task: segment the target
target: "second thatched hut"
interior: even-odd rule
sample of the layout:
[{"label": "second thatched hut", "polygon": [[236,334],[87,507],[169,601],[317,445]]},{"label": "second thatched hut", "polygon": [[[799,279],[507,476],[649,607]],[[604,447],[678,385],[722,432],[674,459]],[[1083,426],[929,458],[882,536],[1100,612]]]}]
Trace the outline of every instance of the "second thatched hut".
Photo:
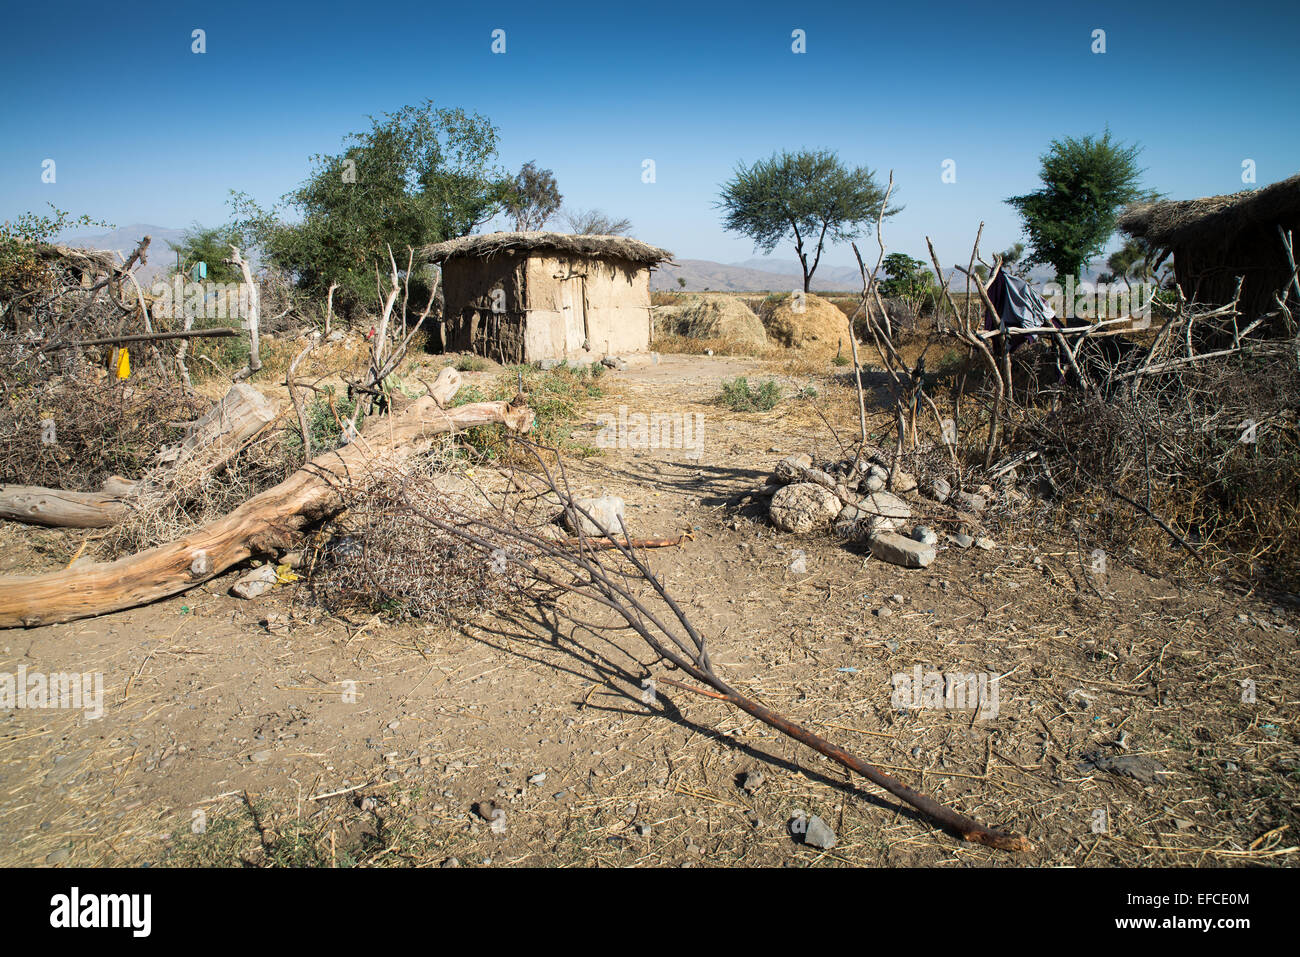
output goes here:
[{"label": "second thatched hut", "polygon": [[1176,280],[1189,299],[1216,304],[1231,303],[1239,277],[1242,283],[1239,309],[1249,318],[1275,309],[1274,293],[1283,291],[1292,278],[1293,265],[1289,263],[1281,235],[1285,231],[1300,240],[1300,174],[1265,188],[1191,200],[1159,202],[1132,207],[1119,219],[1119,228],[1127,234],[1145,240],[1163,255],[1173,253]]}]

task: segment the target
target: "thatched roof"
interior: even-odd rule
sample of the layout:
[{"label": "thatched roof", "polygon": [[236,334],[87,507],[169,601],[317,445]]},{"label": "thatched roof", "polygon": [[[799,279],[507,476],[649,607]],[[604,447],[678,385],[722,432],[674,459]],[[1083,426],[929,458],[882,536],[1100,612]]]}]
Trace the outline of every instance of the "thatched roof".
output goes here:
[{"label": "thatched roof", "polygon": [[596,235],[579,235],[540,231],[536,232],[501,232],[467,236],[424,247],[421,251],[424,258],[432,263],[460,257],[489,257],[503,253],[542,251],[597,258],[619,259],[649,266],[671,259],[671,252],[627,237]]},{"label": "thatched roof", "polygon": [[1156,247],[1168,248],[1206,243],[1225,246],[1244,229],[1253,226],[1265,226],[1272,230],[1272,224],[1300,216],[1300,173],[1265,188],[1224,195],[1184,201],[1169,201],[1136,205],[1125,211],[1118,221],[1119,228],[1129,235],[1147,240]]},{"label": "thatched roof", "polygon": [[37,257],[50,263],[56,261],[79,268],[82,272],[108,274],[117,267],[119,261],[112,250],[83,249],[48,243],[38,243],[34,245]]}]

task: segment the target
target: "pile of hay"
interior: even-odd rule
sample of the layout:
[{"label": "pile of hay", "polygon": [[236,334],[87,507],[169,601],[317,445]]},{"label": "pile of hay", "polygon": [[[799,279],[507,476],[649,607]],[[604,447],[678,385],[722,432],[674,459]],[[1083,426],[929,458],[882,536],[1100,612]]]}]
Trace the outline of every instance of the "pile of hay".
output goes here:
[{"label": "pile of hay", "polygon": [[782,296],[765,304],[763,320],[769,336],[782,346],[810,353],[833,355],[842,347],[846,352],[849,348],[849,324],[844,312],[828,301],[810,293],[802,295],[802,310],[798,310],[799,300],[793,295]]},{"label": "pile of hay", "polygon": [[693,339],[724,341],[759,351],[768,346],[768,339],[763,324],[754,312],[740,299],[732,296],[695,296],[678,305],[655,307],[656,335],[673,335]]}]

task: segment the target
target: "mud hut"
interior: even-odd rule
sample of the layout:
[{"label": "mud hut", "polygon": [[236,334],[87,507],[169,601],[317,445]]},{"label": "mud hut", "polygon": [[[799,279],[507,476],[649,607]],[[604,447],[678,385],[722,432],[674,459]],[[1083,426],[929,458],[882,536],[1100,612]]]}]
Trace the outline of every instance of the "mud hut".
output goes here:
[{"label": "mud hut", "polygon": [[1300,238],[1300,174],[1264,188],[1192,200],[1158,202],[1131,207],[1121,216],[1118,225],[1128,235],[1145,240],[1164,257],[1172,252],[1176,279],[1188,298],[1217,305],[1231,302],[1240,276],[1242,280],[1240,309],[1245,316],[1255,316],[1275,308],[1273,294],[1288,285],[1292,271],[1278,228]]},{"label": "mud hut", "polygon": [[651,268],[672,256],[669,252],[626,237],[564,234],[549,232],[505,232],[468,236],[424,248],[425,259],[441,266],[445,305],[444,348],[450,351],[470,351],[507,364],[545,359],[587,359],[648,349],[652,333],[649,282]]}]

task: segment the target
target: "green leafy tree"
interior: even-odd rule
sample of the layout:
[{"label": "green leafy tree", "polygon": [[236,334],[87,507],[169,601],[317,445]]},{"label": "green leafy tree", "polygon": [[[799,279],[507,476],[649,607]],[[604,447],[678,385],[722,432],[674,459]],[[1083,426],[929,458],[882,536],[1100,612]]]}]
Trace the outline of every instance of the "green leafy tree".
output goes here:
[{"label": "green leafy tree", "polygon": [[509,186],[504,198],[505,213],[515,219],[515,230],[520,231],[541,230],[545,224],[560,208],[562,200],[554,174],[551,170],[538,169],[534,161],[526,162]]},{"label": "green leafy tree", "polygon": [[933,293],[934,279],[931,269],[924,261],[915,259],[903,253],[891,253],[884,258],[882,265],[886,278],[880,282],[881,294],[888,297],[901,299],[906,302],[913,313],[918,313]]},{"label": "green leafy tree", "polygon": [[[72,228],[100,227],[110,229],[114,228],[110,223],[94,220],[85,214],[76,217],[48,203],[53,215],[25,212],[13,220],[0,223],[0,297],[8,298],[31,292],[47,285],[53,274],[53,268],[48,259],[41,255],[41,247],[52,243],[58,235]],[[6,315],[6,309],[0,308],[0,315]]]},{"label": "green leafy tree", "polygon": [[214,282],[237,282],[242,280],[241,270],[225,261],[231,254],[231,245],[242,246],[242,237],[233,226],[213,227],[204,227],[196,223],[193,227],[185,232],[179,242],[168,242],[169,247],[178,255],[180,271],[188,271],[197,261],[206,263],[207,278]]},{"label": "green leafy tree", "polygon": [[[511,179],[495,165],[498,131],[486,118],[457,109],[435,108],[429,100],[374,119],[369,130],[345,137],[345,150],[337,155],[315,155],[311,176],[276,208],[266,212],[244,194],[234,194],[235,227],[246,242],[259,247],[265,260],[293,274],[302,288],[321,295],[335,281],[356,297],[372,298],[378,295],[374,268],[385,274],[389,247],[395,253],[470,233],[502,209]],[[287,224],[280,214],[293,210],[301,219]]]},{"label": "green leafy tree", "polygon": [[1006,200],[1020,213],[1032,249],[1026,265],[1045,264],[1054,267],[1058,283],[1069,275],[1080,281],[1083,266],[1100,253],[1113,233],[1122,207],[1145,195],[1138,185],[1142,172],[1136,163],[1141,147],[1124,145],[1112,139],[1109,129],[1100,137],[1088,136],[1053,140],[1047,153],[1040,156],[1042,189]]},{"label": "green leafy tree", "polygon": [[[808,291],[826,243],[844,242],[868,233],[880,214],[886,192],[876,183],[873,172],[865,167],[847,168],[833,151],[803,151],[795,153],[781,152],[750,166],[738,165],[731,180],[723,184],[718,207],[724,211],[724,228],[753,238],[757,248],[769,254],[781,241],[793,241],[803,272],[804,292]],[[892,207],[884,212],[886,216],[896,214],[902,207]]]},{"label": "green leafy tree", "polygon": [[1131,288],[1131,279],[1145,280],[1153,277],[1153,271],[1151,267],[1152,250],[1144,241],[1130,237],[1121,248],[1111,253],[1107,260],[1107,267],[1110,272],[1109,278],[1104,280],[1099,276],[1100,281],[1111,281],[1121,279]]}]

